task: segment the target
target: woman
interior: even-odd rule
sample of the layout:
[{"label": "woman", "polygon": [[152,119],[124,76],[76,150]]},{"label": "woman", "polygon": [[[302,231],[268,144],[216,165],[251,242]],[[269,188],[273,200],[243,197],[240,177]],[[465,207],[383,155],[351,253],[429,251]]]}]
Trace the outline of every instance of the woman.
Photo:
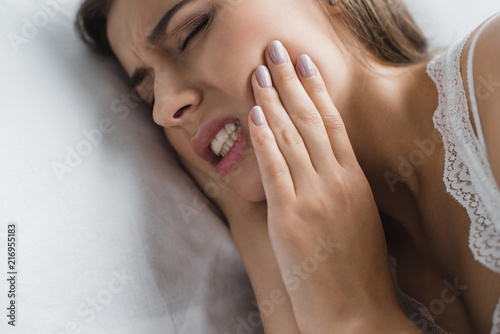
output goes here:
[{"label": "woman", "polygon": [[[500,333],[500,228],[499,224],[500,138],[495,130],[500,124],[500,64],[499,16],[488,22],[442,56],[429,59],[424,38],[400,1],[380,0],[189,0],[107,1],[87,0],[80,9],[77,25],[86,42],[119,59],[141,98],[151,105],[153,120],[161,126],[185,167],[205,190],[216,181],[220,190],[210,195],[225,215],[255,291],[266,333]],[[477,109],[476,118],[467,113]]]}]

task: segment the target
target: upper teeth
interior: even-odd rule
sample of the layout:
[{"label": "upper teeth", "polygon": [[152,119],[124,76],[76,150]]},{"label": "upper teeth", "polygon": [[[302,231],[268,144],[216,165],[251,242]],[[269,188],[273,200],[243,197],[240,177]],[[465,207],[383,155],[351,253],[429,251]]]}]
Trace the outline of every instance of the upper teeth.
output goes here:
[{"label": "upper teeth", "polygon": [[214,153],[218,156],[224,157],[227,153],[232,147],[237,139],[238,132],[240,128],[239,122],[234,122],[236,123],[231,123],[227,124],[220,130],[212,141],[210,147]]}]

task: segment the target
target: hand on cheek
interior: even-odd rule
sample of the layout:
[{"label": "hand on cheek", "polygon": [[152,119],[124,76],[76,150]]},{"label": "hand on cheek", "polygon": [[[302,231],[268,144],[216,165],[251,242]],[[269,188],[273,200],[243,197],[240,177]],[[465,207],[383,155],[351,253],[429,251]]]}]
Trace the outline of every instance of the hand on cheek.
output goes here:
[{"label": "hand on cheek", "polygon": [[[377,313],[381,308],[380,303],[366,309],[353,307],[358,303],[365,306],[376,300],[387,306],[384,311],[393,310],[402,314],[395,299],[388,263],[383,229],[370,187],[357,161],[339,113],[332,101],[319,71],[309,56],[301,55],[294,67],[286,50],[280,42],[274,40],[266,51],[266,66],[260,66],[252,77],[252,85],[257,105],[249,115],[250,134],[262,177],[268,205],[268,224],[269,236],[283,277],[291,273],[292,267],[300,267],[308,261],[316,262],[307,266],[315,269],[297,284],[287,284],[287,290],[290,296],[298,324],[307,324],[306,332],[317,332],[321,329],[332,329],[334,321],[339,326],[345,321],[356,321],[363,317]],[[317,314],[331,314],[328,319],[314,319]],[[343,313],[346,319],[336,319],[333,315]],[[346,307],[353,310],[353,315],[345,312]]]}]

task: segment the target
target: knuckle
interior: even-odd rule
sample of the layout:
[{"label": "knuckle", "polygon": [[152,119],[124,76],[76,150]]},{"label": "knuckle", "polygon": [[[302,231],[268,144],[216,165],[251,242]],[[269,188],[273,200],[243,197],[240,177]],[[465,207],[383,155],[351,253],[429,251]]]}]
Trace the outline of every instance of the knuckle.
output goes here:
[{"label": "knuckle", "polygon": [[315,211],[318,214],[322,215],[326,212],[328,212],[329,208],[331,208],[332,205],[330,201],[328,199],[327,201],[327,196],[318,196],[312,205],[314,205]]},{"label": "knuckle", "polygon": [[344,126],[343,120],[337,115],[331,114],[329,115],[324,115],[323,117],[323,121],[325,125],[326,128],[335,129],[342,129]]},{"label": "knuckle", "polygon": [[350,177],[341,174],[337,174],[333,179],[332,190],[335,195],[343,204],[343,205],[347,206],[350,201],[358,196],[357,190],[353,181]]},{"label": "knuckle", "polygon": [[291,71],[290,69],[286,68],[279,72],[277,76],[278,81],[283,82],[285,83],[293,80],[297,78],[295,71]]},{"label": "knuckle", "polygon": [[324,84],[322,82],[314,81],[308,87],[308,91],[311,93],[318,94],[322,94],[326,92],[326,88]]},{"label": "knuckle", "polygon": [[295,129],[286,128],[281,131],[281,137],[285,144],[292,145],[298,145],[302,143],[302,139],[300,135]]},{"label": "knuckle", "polygon": [[321,185],[318,185],[312,189],[314,189],[313,196],[309,195],[302,198],[302,202],[304,205],[303,211],[308,212],[308,216],[316,218],[324,216],[327,211],[332,207],[331,197],[326,190],[326,188]]},{"label": "knuckle", "polygon": [[255,141],[255,145],[260,146],[267,146],[273,142],[271,141],[274,141],[273,135],[269,132],[267,131],[263,131],[257,135],[254,140]]},{"label": "knuckle", "polygon": [[308,125],[317,125],[321,123],[322,122],[319,114],[317,110],[309,109],[304,107],[303,112],[298,113],[298,119]]},{"label": "knuckle", "polygon": [[269,106],[274,104],[276,100],[274,96],[271,94],[266,92],[262,92],[258,97],[258,99],[257,103],[262,106]]},{"label": "knuckle", "polygon": [[330,180],[331,180],[331,185],[332,185],[337,189],[341,190],[347,185],[346,178],[341,171],[337,173],[333,173],[333,174]]},{"label": "knuckle", "polygon": [[269,175],[273,178],[278,178],[288,173],[288,169],[287,165],[283,162],[275,162],[269,166],[268,171]]}]

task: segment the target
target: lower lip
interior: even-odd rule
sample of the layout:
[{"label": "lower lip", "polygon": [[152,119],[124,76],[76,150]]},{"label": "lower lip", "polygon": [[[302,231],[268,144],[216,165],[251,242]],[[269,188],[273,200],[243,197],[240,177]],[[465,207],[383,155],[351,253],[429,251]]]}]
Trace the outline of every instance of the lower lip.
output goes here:
[{"label": "lower lip", "polygon": [[241,127],[236,141],[232,147],[228,152],[215,166],[215,171],[222,176],[225,176],[231,172],[237,165],[240,161],[246,147],[246,140],[243,131],[242,127]]}]

